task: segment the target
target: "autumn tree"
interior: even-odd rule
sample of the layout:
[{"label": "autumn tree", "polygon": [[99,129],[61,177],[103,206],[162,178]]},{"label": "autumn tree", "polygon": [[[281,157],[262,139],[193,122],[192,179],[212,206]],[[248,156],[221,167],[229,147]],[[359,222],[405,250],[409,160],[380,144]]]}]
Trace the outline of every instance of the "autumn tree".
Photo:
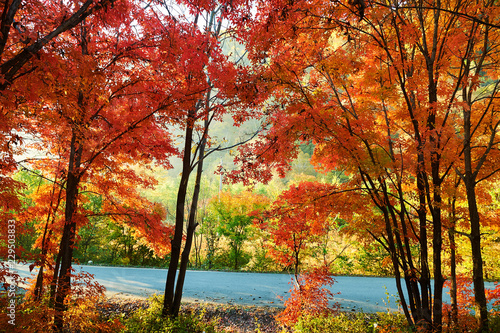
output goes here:
[{"label": "autumn tree", "polygon": [[[78,228],[85,224],[90,213],[85,211],[81,205],[84,195],[88,191],[103,197],[105,215],[132,227],[136,237],[144,237],[153,248],[164,254],[170,244],[162,244],[158,241],[166,237],[170,229],[161,223],[164,216],[162,208],[147,201],[139,195],[138,188],[154,186],[155,182],[151,177],[139,174],[132,167],[138,164],[149,165],[152,161],[169,168],[168,158],[176,153],[167,126],[176,120],[177,111],[192,92],[183,88],[185,82],[178,79],[176,66],[180,60],[181,51],[158,37],[167,34],[178,36],[175,22],[167,19],[151,24],[158,16],[136,5],[128,16],[103,16],[91,22],[82,22],[78,31],[57,42],[58,54],[49,54],[38,61],[51,63],[50,75],[39,73],[35,80],[18,83],[39,93],[40,98],[32,99],[23,110],[31,126],[27,129],[41,140],[31,148],[47,151],[49,158],[31,162],[33,166],[48,174],[53,183],[52,188],[46,192],[45,224],[41,242],[42,254],[39,281],[43,281],[43,267],[49,263],[46,248],[51,236],[59,240],[50,289],[50,298],[54,304],[56,315],[54,325],[57,330],[63,330],[63,314],[71,283],[71,267]],[[139,34],[137,29],[139,25],[143,28]],[[106,27],[106,33],[102,32],[102,26]]]},{"label": "autumn tree", "polygon": [[256,221],[257,226],[264,231],[267,239],[265,243],[269,256],[282,265],[293,271],[292,287],[290,291],[290,297],[284,302],[285,310],[276,317],[282,325],[294,325],[301,316],[324,316],[338,310],[338,304],[329,304],[333,299],[333,294],[329,288],[335,283],[329,267],[332,262],[325,260],[326,256],[321,256],[314,253],[315,248],[334,226],[337,208],[329,198],[340,190],[335,185],[325,184],[317,182],[304,182],[292,186],[278,197],[264,214],[264,218]]},{"label": "autumn tree", "polygon": [[[53,40],[71,30],[83,20],[104,9],[108,8],[114,1],[96,1],[90,0],[75,4],[52,1],[35,2],[29,1],[14,0],[4,2],[1,7],[0,33],[0,96],[1,100],[0,123],[0,185],[1,189],[0,211],[2,223],[0,227],[3,235],[7,225],[6,221],[12,217],[11,212],[21,207],[18,197],[21,184],[13,180],[11,176],[16,169],[14,154],[22,153],[19,148],[22,143],[22,136],[18,134],[22,129],[22,124],[18,119],[17,108],[31,91],[20,91],[10,86],[17,80],[28,80],[31,73],[39,69],[40,65],[44,67],[43,63],[34,64],[33,61],[42,53],[50,52],[44,48]],[[23,228],[22,223],[16,222],[18,235],[21,235]],[[6,250],[3,245],[1,251]]]},{"label": "autumn tree", "polygon": [[246,191],[238,194],[233,194],[229,192],[224,192],[212,198],[210,202],[210,208],[215,214],[214,218],[218,220],[216,229],[218,234],[228,238],[231,250],[231,256],[234,261],[234,269],[238,270],[242,256],[242,247],[244,243],[250,236],[252,223],[256,215],[265,209],[268,203],[269,199],[261,195]]},{"label": "autumn tree", "polygon": [[[266,218],[258,223],[259,228],[264,229],[269,236],[266,245],[269,250],[269,255],[286,267],[291,269],[297,279],[303,264],[308,255],[308,251],[320,240],[322,236],[326,235],[333,224],[335,217],[330,205],[323,197],[328,195],[334,191],[334,187],[324,184],[304,182],[296,185],[285,191],[273,202],[271,208],[266,213]],[[305,201],[305,196],[310,199]]]},{"label": "autumn tree", "polygon": [[[290,38],[278,38],[270,79],[275,83],[285,82],[284,89],[275,89],[276,103],[270,118],[275,127],[266,134],[268,140],[253,145],[261,161],[268,159],[275,162],[278,168],[286,168],[285,162],[297,154],[296,141],[313,139],[317,144],[314,159],[323,170],[332,170],[339,165],[354,176],[348,186],[365,190],[365,198],[370,198],[382,214],[371,217],[376,224],[369,228],[372,235],[381,241],[391,255],[395,272],[398,289],[402,295],[402,287],[399,282],[399,269],[403,270],[410,297],[410,308],[416,322],[423,320],[431,323],[430,278],[428,267],[427,237],[426,217],[421,213],[422,249],[421,291],[425,294],[421,295],[416,280],[413,253],[407,250],[418,237],[408,234],[417,228],[406,212],[405,186],[409,179],[404,179],[400,170],[401,166],[413,173],[410,161],[405,158],[401,160],[402,147],[409,146],[404,142],[412,138],[403,136],[395,137],[390,126],[392,119],[388,112],[393,110],[387,106],[392,98],[400,97],[390,94],[392,87],[378,87],[375,79],[371,85],[363,85],[371,81],[355,82],[362,74],[355,75],[368,63],[361,61],[356,44],[349,44],[345,50],[322,29],[308,31],[306,27],[316,23],[313,16],[308,20],[303,20],[303,12],[294,12],[294,20],[304,23],[304,34],[298,34],[299,28],[290,31]],[[378,91],[386,91],[379,101],[369,93]],[[422,192],[421,201],[425,209],[426,197]],[[306,40],[313,40],[314,44],[308,49]],[[373,69],[383,73],[375,61]],[[270,164],[267,160],[261,169],[268,168]],[[411,315],[407,310],[407,319],[412,322]],[[371,53],[366,59],[376,59]],[[436,269],[440,275],[440,262]],[[290,21],[281,20],[285,26]],[[403,308],[407,307],[402,296]],[[368,54],[372,49],[364,48]],[[278,22],[280,18],[270,17]],[[395,139],[397,143],[386,138]]]},{"label": "autumn tree", "polygon": [[[185,61],[183,69],[189,88],[197,92],[190,105],[182,109],[184,113],[179,124],[183,131],[182,172],[177,197],[175,217],[175,231],[171,243],[171,256],[165,289],[163,315],[177,316],[180,306],[182,291],[196,224],[196,214],[200,190],[204,159],[215,151],[231,148],[210,140],[209,130],[212,123],[222,119],[223,114],[231,114],[236,125],[259,114],[254,109],[264,97],[260,96],[256,81],[256,74],[247,66],[239,62],[241,57],[229,57],[222,53],[222,43],[231,36],[234,26],[227,26],[223,31],[223,22],[236,22],[244,15],[248,15],[248,8],[245,3],[235,2],[207,3],[195,1],[183,3],[188,9],[194,18],[192,22],[188,22],[183,32]],[[186,226],[185,242],[183,244],[186,195],[190,177],[195,170],[194,188]]]},{"label": "autumn tree", "polygon": [[454,61],[458,69],[455,80],[457,93],[460,104],[462,122],[457,128],[459,132],[458,136],[462,143],[457,153],[462,159],[455,169],[465,186],[470,224],[470,237],[473,265],[472,273],[474,289],[476,315],[481,331],[488,332],[488,313],[484,282],[484,274],[482,248],[481,222],[485,223],[485,217],[480,217],[478,197],[482,191],[477,187],[498,176],[498,134],[500,122],[500,115],[497,110],[498,106],[499,84],[498,70],[500,66],[500,60],[497,53],[500,45],[498,41],[498,30],[487,23],[498,24],[498,6],[491,2],[480,5],[475,3],[468,7],[468,13],[474,17],[484,16],[484,23],[471,20],[464,20],[460,23],[464,26],[465,33],[463,45],[467,46],[457,51]]},{"label": "autumn tree", "polygon": [[[494,25],[488,15],[496,10],[495,4],[478,4],[489,19],[479,19],[466,9],[477,4],[447,2],[373,4],[369,6],[362,2],[348,4],[323,2],[293,3],[277,1],[271,4],[261,4],[256,19],[250,23],[252,33],[246,36],[251,60],[258,62],[267,62],[269,70],[262,78],[273,92],[274,102],[268,108],[268,120],[274,126],[262,135],[260,141],[248,145],[237,159],[245,171],[233,173],[234,179],[257,178],[267,180],[273,167],[284,173],[289,167],[288,161],[298,155],[298,143],[314,140],[316,147],[313,159],[320,170],[329,171],[339,167],[348,172],[351,178],[345,186],[359,189],[360,197],[371,202],[373,210],[364,213],[370,222],[356,228],[367,232],[385,247],[391,257],[396,281],[406,316],[410,323],[439,332],[442,328],[442,295],[444,278],[442,268],[443,232],[443,208],[447,198],[443,190],[454,168],[461,163],[458,147],[464,147],[463,137],[458,134],[464,105],[459,98],[465,82],[471,82],[470,95],[483,101],[476,92],[479,77],[491,79],[485,71],[467,71],[459,64],[469,61],[475,69],[483,55],[494,61],[484,50],[496,49],[488,34],[478,43],[472,29],[462,29],[469,25],[490,33]],[[475,45],[484,45],[485,49],[470,51],[476,58],[464,57],[464,50]],[[403,277],[409,296],[407,301],[403,295],[399,276]],[[496,89],[494,81],[486,91],[495,97]],[[479,320],[481,329],[488,330],[485,316]],[[493,111],[485,101],[483,111],[484,116]],[[489,153],[492,149],[478,148],[477,152]],[[497,132],[494,120],[489,133]],[[478,289],[478,301],[482,298]]]}]

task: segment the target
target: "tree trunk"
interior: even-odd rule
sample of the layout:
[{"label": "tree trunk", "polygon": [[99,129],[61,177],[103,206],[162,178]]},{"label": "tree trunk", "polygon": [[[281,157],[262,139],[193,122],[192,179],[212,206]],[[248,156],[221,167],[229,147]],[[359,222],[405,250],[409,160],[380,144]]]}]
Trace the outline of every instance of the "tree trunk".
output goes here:
[{"label": "tree trunk", "polygon": [[197,207],[198,203],[201,184],[201,179],[203,171],[203,158],[205,153],[206,141],[206,137],[208,134],[208,127],[209,125],[208,120],[205,120],[205,130],[204,137],[201,141],[198,156],[199,156],[195,184],[191,204],[186,237],[186,242],[182,254],[179,272],[171,314],[172,316],[177,316],[179,311],[182,297],[182,292],[190,253],[195,230],[197,225],[196,222]]},{"label": "tree trunk", "polygon": [[61,252],[59,251],[55,261],[55,264],[52,278],[51,280],[49,298],[49,307],[52,308],[54,307],[55,298],[57,287],[57,281],[59,269],[61,261]]},{"label": "tree trunk", "polygon": [[76,223],[74,219],[74,215],[77,209],[78,201],[78,188],[80,179],[79,172],[81,161],[83,146],[77,141],[77,135],[74,130],[71,143],[71,149],[68,170],[66,193],[65,222],[59,250],[60,263],[59,270],[54,273],[54,275],[58,274],[56,282],[55,300],[54,307],[55,311],[54,326],[56,331],[63,332],[63,314],[65,310],[65,306],[64,301],[70,290],[71,278],[71,268],[76,230]]},{"label": "tree trunk", "polygon": [[433,196],[434,194],[432,214],[433,220],[433,243],[432,241],[433,254],[434,291],[433,318],[433,326],[435,332],[442,332],[442,326],[443,300],[442,302],[444,279],[442,273],[442,231],[441,208],[442,202],[440,192],[440,181],[438,182],[435,177],[439,178],[439,160],[431,162],[433,173],[433,181],[434,183]]},{"label": "tree trunk", "polygon": [[425,179],[426,177],[424,165],[424,158],[421,145],[423,144],[419,141],[419,147],[417,171],[417,185],[419,200],[418,216],[419,224],[420,261],[421,271],[419,282],[421,289],[422,299],[422,305],[421,312],[422,317],[427,323],[432,324],[431,303],[431,281],[430,276],[428,247],[427,224],[426,198]]},{"label": "tree trunk", "polygon": [[[472,163],[471,130],[471,107],[463,109],[464,127],[464,173],[462,177],[465,183],[470,222],[470,236],[473,267],[473,284],[475,299],[475,312],[479,327],[478,332],[489,332],[487,304],[484,286],[483,265],[481,246],[480,217],[479,216],[475,190],[477,173],[473,171]],[[464,89],[464,97],[467,96]]]},{"label": "tree trunk", "polygon": [[178,265],[181,251],[183,231],[184,221],[184,208],[186,200],[186,195],[191,171],[191,159],[192,139],[194,128],[195,116],[196,110],[193,109],[188,112],[186,129],[185,134],[185,139],[183,159],[183,164],[181,180],[179,186],[176,205],[176,212],[174,236],[171,242],[171,250],[170,261],[167,276],[165,289],[164,302],[162,312],[162,316],[165,317],[173,314],[174,310],[175,283]]},{"label": "tree trunk", "polygon": [[[441,189],[442,179],[440,173],[441,151],[441,137],[439,132],[436,132],[436,119],[438,96],[437,97],[439,75],[435,72],[434,65],[436,60],[434,50],[430,53],[425,52],[428,78],[428,98],[429,104],[426,127],[430,134],[429,138],[430,148],[430,163],[432,179],[432,189],[428,189],[428,194],[429,198],[428,202],[432,217],[433,234],[432,238],[433,260],[434,290],[433,319],[433,328],[435,332],[442,332],[442,317],[443,301],[442,303],[444,279],[442,273],[442,227],[441,210],[442,202]],[[439,17],[439,12],[435,14],[435,18]],[[434,28],[438,29],[437,22]],[[432,193],[432,201],[429,197]]]},{"label": "tree trunk", "polygon": [[455,231],[455,227],[454,225],[449,229],[450,251],[450,274],[451,284],[450,288],[451,308],[451,316],[450,320],[453,325],[456,326],[458,322],[458,315],[457,292],[457,286],[456,263],[456,252]]},{"label": "tree trunk", "polygon": [[489,332],[488,314],[483,272],[483,264],[481,248],[480,218],[478,212],[475,191],[475,183],[473,182],[466,184],[468,205],[469,206],[470,222],[471,238],[470,236],[473,265],[473,283],[475,299],[475,312],[479,327],[478,332]]},{"label": "tree trunk", "polygon": [[199,237],[194,236],[193,243],[194,241],[195,260],[195,266],[198,268],[202,267],[201,266],[201,262],[200,253],[203,242],[203,236],[204,235],[200,234]]},{"label": "tree trunk", "polygon": [[[47,257],[48,247],[47,245],[51,238],[52,234],[52,229],[48,231],[48,227],[51,220],[53,221],[58,208],[61,201],[62,191],[60,187],[55,207],[53,207],[52,199],[51,200],[50,207],[45,226],[42,241],[41,262],[39,272],[38,274],[34,292],[35,301],[40,301],[43,295],[43,286],[44,272],[44,268],[47,264]],[[57,177],[54,180],[51,198],[54,196],[56,187]]]}]

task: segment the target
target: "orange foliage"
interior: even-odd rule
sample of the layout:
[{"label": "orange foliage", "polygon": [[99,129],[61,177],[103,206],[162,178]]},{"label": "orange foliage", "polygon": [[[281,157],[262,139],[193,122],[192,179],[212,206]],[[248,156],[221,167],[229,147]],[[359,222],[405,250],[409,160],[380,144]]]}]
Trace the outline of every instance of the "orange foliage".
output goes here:
[{"label": "orange foliage", "polygon": [[[443,242],[446,228],[456,224],[457,219],[471,222],[467,227],[472,235],[474,267],[480,267],[480,226],[499,222],[493,218],[497,213],[478,214],[478,210],[491,210],[491,199],[480,187],[488,188],[499,175],[498,129],[500,125],[498,109],[499,82],[498,29],[500,7],[497,3],[459,2],[455,1],[435,3],[409,1],[407,6],[396,7],[374,4],[364,7],[323,0],[305,1],[275,0],[258,4],[257,19],[249,24],[251,33],[244,35],[252,61],[265,62],[268,70],[263,76],[272,97],[267,107],[267,121],[270,125],[256,141],[239,149],[242,153],[236,161],[243,167],[233,173],[234,179],[251,178],[268,181],[274,167],[281,176],[287,171],[291,159],[296,157],[300,142],[314,143],[313,161],[319,171],[346,171],[349,175],[348,184],[359,193],[350,200],[341,200],[355,211],[364,205],[360,212],[364,219],[349,220],[349,227],[363,237],[374,237],[390,254],[395,275],[406,277],[409,297],[415,301],[409,302],[400,294],[408,321],[427,321],[429,325],[441,326],[442,310],[431,304],[440,304],[443,279]],[[291,229],[315,230],[314,221],[302,222],[310,208],[305,203],[303,211],[279,219]],[[311,202],[307,192],[296,201]],[[457,217],[450,223],[443,222],[445,215]],[[478,22],[475,17],[488,17],[487,22]],[[330,207],[332,215],[338,213],[339,207]],[[446,205],[458,198],[456,206]],[[421,6],[440,7],[437,11]],[[287,202],[283,199],[279,204],[286,207]],[[455,172],[461,182],[452,177]],[[292,248],[300,243],[285,245]]]},{"label": "orange foliage", "polygon": [[295,273],[299,273],[297,269],[303,256],[303,252],[306,248],[311,246],[321,236],[326,234],[331,227],[334,213],[331,208],[331,203],[328,199],[328,195],[334,191],[334,187],[326,184],[305,182],[292,187],[288,190],[283,192],[273,203],[270,209],[266,212],[264,220],[257,221],[258,227],[270,234],[267,245],[269,249],[269,255],[279,262],[287,267],[295,267]]},{"label": "orange foliage", "polygon": [[[264,219],[255,222],[257,226],[269,234],[266,246],[269,250],[269,255],[282,265],[298,269],[306,252],[318,242],[334,227],[337,218],[342,218],[354,222],[360,218],[360,222],[366,223],[369,218],[368,214],[362,215],[369,212],[361,201],[356,201],[357,195],[343,186],[314,182],[302,182],[292,186],[281,194],[272,204],[265,214]],[[358,214],[364,216],[362,220]]]},{"label": "orange foliage", "polygon": [[339,191],[338,187],[328,184],[305,182],[292,186],[281,194],[273,203],[271,208],[265,213],[265,219],[256,222],[259,227],[270,235],[266,245],[269,249],[268,254],[276,261],[286,267],[293,267],[295,275],[293,279],[289,298],[284,302],[285,310],[277,316],[277,320],[284,326],[293,326],[301,316],[325,316],[338,310],[339,304],[330,304],[334,295],[328,288],[335,282],[326,263],[319,267],[303,269],[300,275],[299,271],[307,250],[315,245],[323,236],[327,235],[335,220],[335,211],[340,211],[338,202],[332,200],[332,195]]},{"label": "orange foliage", "polygon": [[285,309],[275,317],[282,326],[292,326],[298,321],[300,317],[320,317],[327,316],[338,311],[339,307],[339,303],[332,303],[333,296],[340,293],[332,293],[329,288],[333,286],[335,281],[326,266],[318,267],[298,276],[296,280],[292,279],[290,292],[290,296],[284,301]]},{"label": "orange foliage", "polygon": [[[478,326],[477,320],[472,313],[472,311],[475,307],[473,286],[471,278],[460,274],[457,278],[457,304],[458,311],[456,324],[452,321],[452,315],[451,304],[444,304],[445,322],[450,328],[457,327],[464,331],[473,331],[477,330]],[[496,283],[495,288],[491,289],[485,288],[488,305],[491,306],[489,313],[493,315],[498,315],[500,312],[500,283]],[[451,281],[447,280],[444,286],[451,287]]]},{"label": "orange foliage", "polygon": [[[66,302],[68,309],[65,313],[65,329],[69,331],[90,332],[117,332],[123,327],[118,319],[111,320],[103,319],[97,308],[98,304],[104,299],[104,294],[105,288],[93,279],[93,275],[86,272],[81,272],[77,273],[73,272],[72,277],[74,281]],[[7,317],[3,311],[0,316],[0,327],[9,327],[9,332],[26,332],[30,333],[46,331],[51,332],[53,328],[54,309],[50,305],[47,296],[39,302],[34,300],[32,292],[34,287],[34,283],[32,283],[21,301],[17,295],[17,300],[15,318],[15,327],[7,322],[12,319]],[[6,308],[5,302],[9,299],[3,296],[0,300],[2,308]],[[51,275],[53,271],[49,271],[47,275]]]}]

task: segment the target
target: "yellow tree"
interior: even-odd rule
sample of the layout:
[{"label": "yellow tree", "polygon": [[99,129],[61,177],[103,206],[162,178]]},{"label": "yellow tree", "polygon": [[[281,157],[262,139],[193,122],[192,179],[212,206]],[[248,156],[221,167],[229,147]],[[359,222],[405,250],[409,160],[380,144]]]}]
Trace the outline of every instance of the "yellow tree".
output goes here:
[{"label": "yellow tree", "polygon": [[229,241],[231,252],[231,256],[234,262],[234,269],[238,270],[242,258],[244,242],[251,236],[252,223],[256,216],[261,214],[267,207],[269,200],[267,197],[251,192],[246,191],[238,194],[233,194],[229,192],[224,192],[212,198],[209,204],[213,215],[218,221],[216,229],[219,234],[225,236]]}]

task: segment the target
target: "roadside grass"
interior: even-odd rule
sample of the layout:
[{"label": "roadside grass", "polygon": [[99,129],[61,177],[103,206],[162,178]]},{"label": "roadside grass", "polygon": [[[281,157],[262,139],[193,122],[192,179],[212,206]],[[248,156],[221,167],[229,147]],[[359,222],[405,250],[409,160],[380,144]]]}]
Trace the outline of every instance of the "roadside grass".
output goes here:
[{"label": "roadside grass", "polygon": [[205,320],[203,311],[200,315],[185,313],[180,313],[177,318],[163,318],[161,315],[163,301],[162,297],[154,295],[149,300],[149,306],[145,309],[138,309],[128,318],[123,320],[124,328],[121,332],[130,332],[147,333],[154,332],[177,333],[213,333],[222,332],[217,329],[217,322],[216,318]]},{"label": "roadside grass", "polygon": [[[301,317],[293,327],[279,327],[273,317],[280,311],[275,308],[232,306],[224,305],[183,303],[180,315],[174,319],[161,317],[162,297],[156,295],[146,300],[126,299],[112,306],[108,303],[101,303],[91,298],[79,299],[77,303],[71,303],[67,315],[67,332],[147,333],[151,332],[180,333],[250,333],[349,333],[423,333],[409,326],[403,315],[396,313],[383,313],[341,312],[323,317]],[[7,332],[51,332],[52,315],[45,301],[38,304],[26,300],[16,306],[16,325]],[[450,325],[449,317],[444,320],[443,333],[464,333],[476,331],[474,317],[470,314],[465,317],[461,317],[457,325]],[[9,326],[7,322],[5,297],[0,297],[0,331]],[[490,315],[490,332],[500,332],[500,312]]]},{"label": "roadside grass", "polygon": [[[213,307],[208,307],[199,304],[196,310],[182,311],[177,319],[161,318],[162,301],[161,296],[154,296],[148,300],[149,307],[144,309],[138,309],[127,318],[120,318],[124,327],[120,333],[148,332],[211,333],[241,333],[245,332],[266,333],[325,333],[329,332],[342,333],[413,333],[424,332],[410,326],[403,315],[398,313],[374,313],[352,312],[341,312],[324,317],[301,317],[293,327],[278,327],[277,325],[273,328],[258,323],[252,328],[239,324],[237,316],[232,316],[233,322],[225,320],[226,313],[234,312],[234,308],[217,307],[215,312]],[[451,326],[446,321],[442,332],[451,333],[457,333],[474,332],[474,328]],[[500,332],[500,316],[496,314],[490,317],[490,332]],[[256,316],[255,321],[259,320]]]}]

